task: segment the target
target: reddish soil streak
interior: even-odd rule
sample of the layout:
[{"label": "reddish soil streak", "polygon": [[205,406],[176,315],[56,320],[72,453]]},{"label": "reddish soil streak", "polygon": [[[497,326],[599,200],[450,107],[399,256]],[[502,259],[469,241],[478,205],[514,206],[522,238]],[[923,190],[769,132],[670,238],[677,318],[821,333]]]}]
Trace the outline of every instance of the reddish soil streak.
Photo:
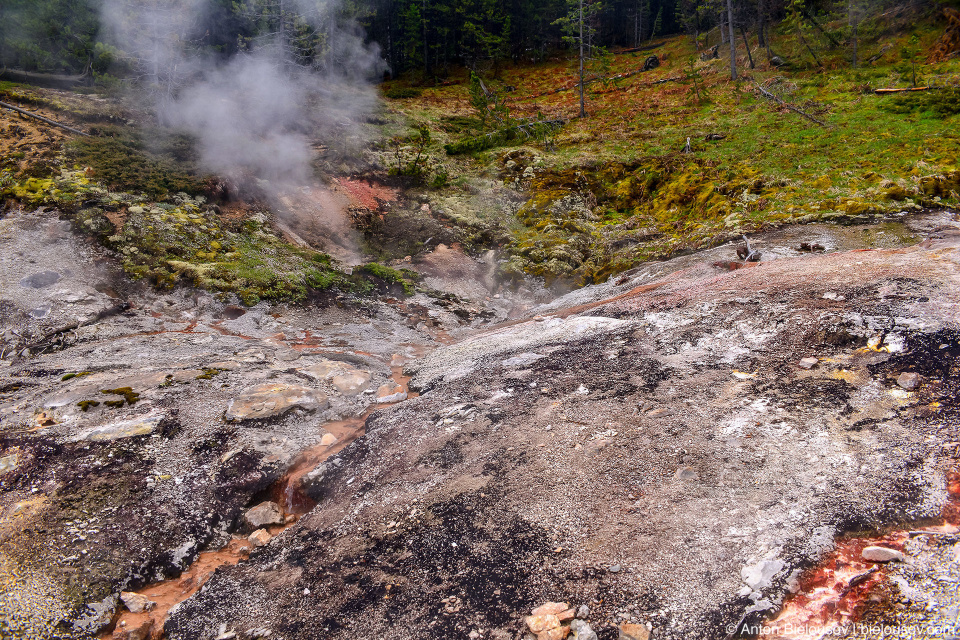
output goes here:
[{"label": "reddish soil streak", "polygon": [[341,178],[335,181],[343,191],[357,204],[369,210],[374,211],[378,210],[382,203],[394,202],[397,198],[397,193],[395,190],[369,182],[364,182]]},{"label": "reddish soil streak", "polygon": [[[102,640],[127,637],[127,632],[144,628],[150,629],[145,637],[151,640],[164,639],[163,625],[170,609],[195,594],[219,567],[236,564],[248,558],[252,545],[245,537],[235,537],[221,550],[202,552],[190,567],[177,578],[153,584],[137,592],[147,597],[157,605],[149,611],[134,614],[122,606],[110,628],[98,637]],[[318,465],[364,434],[364,426],[367,418],[373,411],[390,405],[374,404],[359,417],[326,423],[323,428],[338,439],[334,443],[312,447],[301,453],[284,476],[271,488],[271,499],[278,503],[286,518],[286,524],[270,527],[268,532],[274,537],[295,523],[297,519],[315,506],[314,502],[299,490],[300,479]],[[417,397],[417,393],[408,391],[408,385],[411,377],[403,375],[401,366],[393,366],[391,378],[405,390],[410,398]]]},{"label": "reddish soil streak", "polygon": [[[857,621],[864,611],[874,589],[886,580],[885,565],[862,560],[862,550],[868,546],[884,546],[902,551],[912,532],[907,529],[875,538],[855,538],[838,542],[836,548],[815,567],[801,578],[797,594],[787,599],[777,617],[767,622],[764,636],[794,640],[817,640],[831,628],[844,626]],[[960,471],[954,470],[946,474],[948,497],[942,511],[943,523],[939,526],[922,527],[919,531],[954,533],[960,524]]]},{"label": "reddish soil streak", "polygon": [[[300,454],[286,473],[271,489],[271,498],[278,503],[285,515],[302,516],[315,506],[315,502],[302,493],[300,486],[302,478],[324,461],[364,434],[365,421],[373,411],[390,405],[380,404],[369,407],[361,416],[340,421],[331,422],[324,425],[324,429],[336,437],[338,441],[327,445],[317,445],[306,450]],[[419,394],[409,391],[408,386],[411,377],[403,375],[401,366],[392,367],[392,379],[408,393],[408,398],[414,398]]]},{"label": "reddish soil streak", "polygon": [[116,618],[112,627],[98,637],[104,639],[125,637],[126,632],[147,627],[149,631],[147,637],[153,640],[163,639],[163,622],[171,608],[196,593],[220,566],[235,564],[248,557],[251,544],[244,538],[234,538],[222,550],[202,552],[197,559],[180,577],[151,585],[137,592],[156,602],[156,607],[147,612],[131,613],[121,605],[122,612]]},{"label": "reddish soil streak", "polygon": [[797,640],[818,639],[829,628],[848,624],[858,619],[866,605],[867,598],[872,589],[885,579],[884,566],[861,559],[862,550],[868,546],[883,546],[900,550],[908,537],[907,532],[896,532],[880,538],[855,538],[838,543],[837,547],[815,568],[801,578],[798,593],[787,601],[780,614],[768,623],[764,633],[776,638],[788,638]]}]

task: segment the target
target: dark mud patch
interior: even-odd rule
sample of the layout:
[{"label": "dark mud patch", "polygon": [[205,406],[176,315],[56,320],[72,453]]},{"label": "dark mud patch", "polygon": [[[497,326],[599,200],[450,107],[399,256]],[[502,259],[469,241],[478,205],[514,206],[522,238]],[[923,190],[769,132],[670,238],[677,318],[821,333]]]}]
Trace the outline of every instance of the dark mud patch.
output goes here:
[{"label": "dark mud patch", "polygon": [[[293,606],[273,630],[288,638],[315,638],[319,632],[334,637],[397,637],[397,630],[404,629],[404,638],[463,638],[475,627],[514,626],[518,616],[538,604],[539,594],[561,578],[551,572],[553,545],[549,532],[515,517],[500,519],[494,493],[468,493],[428,506],[415,524],[401,524],[395,532],[375,535],[368,531],[354,538],[353,545],[362,549],[340,555],[334,532],[299,530],[282,552],[277,548],[250,561],[263,568],[272,566],[275,553],[282,553],[292,578],[274,586],[283,588],[279,596]],[[165,630],[170,638],[194,638],[199,631],[189,610],[204,611],[204,593],[182,605],[183,611],[168,623]]]}]

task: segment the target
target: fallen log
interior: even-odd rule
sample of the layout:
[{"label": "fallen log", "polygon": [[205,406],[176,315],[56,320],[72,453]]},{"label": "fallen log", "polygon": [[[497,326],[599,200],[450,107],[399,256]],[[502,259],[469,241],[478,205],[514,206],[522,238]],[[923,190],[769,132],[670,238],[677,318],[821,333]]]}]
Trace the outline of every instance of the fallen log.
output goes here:
[{"label": "fallen log", "polygon": [[89,137],[89,134],[61,123],[55,121],[35,113],[33,113],[7,103],[0,101],[0,107],[12,110],[23,115],[36,119],[48,124],[82,136]]},{"label": "fallen log", "polygon": [[906,92],[919,91],[925,91],[931,88],[927,86],[922,87],[898,88],[881,88],[875,90],[875,94],[885,94]]},{"label": "fallen log", "polygon": [[753,82],[763,97],[767,98],[813,122],[821,126],[826,127],[826,123],[814,117],[795,106],[784,101],[775,95],[765,89],[759,83]]}]

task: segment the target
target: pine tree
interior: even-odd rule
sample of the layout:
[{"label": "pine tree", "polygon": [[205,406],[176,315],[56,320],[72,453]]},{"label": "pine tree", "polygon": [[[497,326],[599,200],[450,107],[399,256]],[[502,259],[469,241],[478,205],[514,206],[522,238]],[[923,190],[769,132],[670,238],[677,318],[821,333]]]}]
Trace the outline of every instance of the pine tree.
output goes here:
[{"label": "pine tree", "polygon": [[577,84],[579,96],[579,117],[586,117],[585,88],[588,81],[587,77],[591,61],[600,59],[605,52],[602,48],[592,45],[596,33],[595,20],[602,8],[602,4],[596,0],[568,0],[568,14],[553,23],[559,26],[564,34],[563,40],[576,48],[578,54],[577,58],[578,78]]}]

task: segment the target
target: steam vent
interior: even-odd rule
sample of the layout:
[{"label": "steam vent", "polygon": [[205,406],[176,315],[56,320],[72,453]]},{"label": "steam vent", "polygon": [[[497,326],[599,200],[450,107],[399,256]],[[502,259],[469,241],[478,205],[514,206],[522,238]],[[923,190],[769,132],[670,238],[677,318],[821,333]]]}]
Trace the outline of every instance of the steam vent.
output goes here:
[{"label": "steam vent", "polygon": [[960,3],[881,0],[539,0],[81,0],[7,0],[0,4],[0,639],[23,640],[850,640],[960,639]]}]

